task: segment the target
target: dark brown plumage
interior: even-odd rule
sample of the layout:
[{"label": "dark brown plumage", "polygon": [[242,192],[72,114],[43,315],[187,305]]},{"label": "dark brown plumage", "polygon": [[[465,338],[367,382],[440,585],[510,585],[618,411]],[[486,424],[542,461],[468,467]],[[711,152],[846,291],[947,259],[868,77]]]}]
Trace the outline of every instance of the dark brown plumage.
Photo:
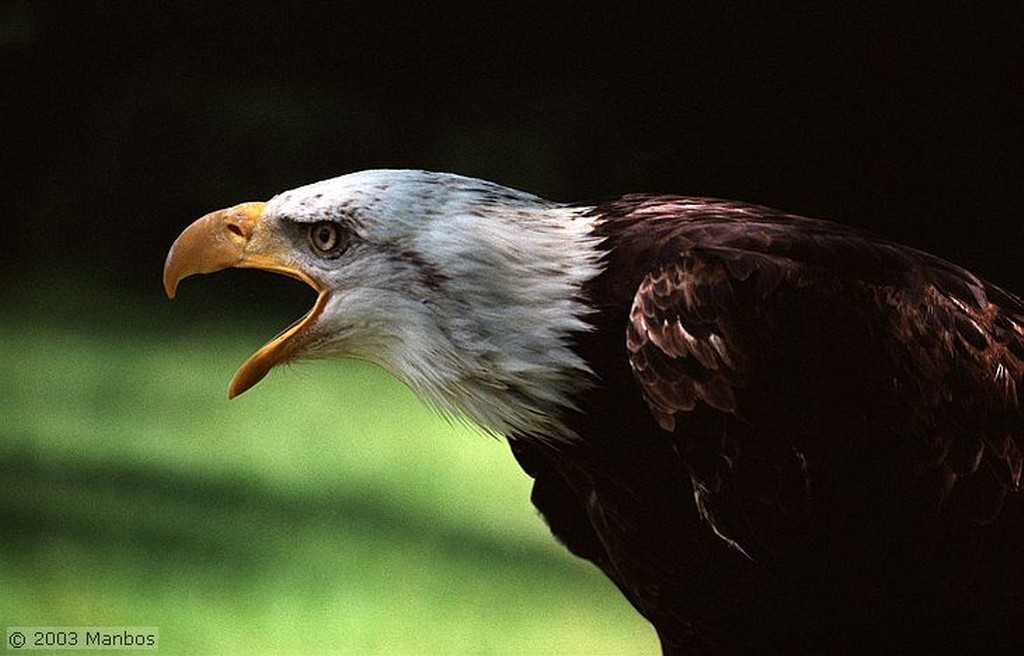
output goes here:
[{"label": "dark brown plumage", "polygon": [[943,260],[848,228],[743,204],[695,198],[631,196],[592,209],[607,252],[604,271],[583,289],[596,330],[577,335],[575,347],[595,370],[600,386],[577,399],[580,409],[568,423],[585,440],[557,447],[513,437],[511,449],[535,480],[533,500],[557,535],[573,552],[596,563],[656,627],[667,652],[892,651],[953,648],[981,654],[1024,650],[1024,520],[1020,496],[1022,429],[1017,387],[1024,374],[1024,308],[1018,298]]}]

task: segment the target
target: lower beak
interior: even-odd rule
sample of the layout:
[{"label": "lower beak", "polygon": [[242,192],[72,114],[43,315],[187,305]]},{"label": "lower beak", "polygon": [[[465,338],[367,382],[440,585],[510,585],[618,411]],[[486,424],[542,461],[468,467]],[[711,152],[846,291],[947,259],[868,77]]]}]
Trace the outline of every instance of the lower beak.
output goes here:
[{"label": "lower beak", "polygon": [[280,234],[276,223],[264,219],[265,202],[250,202],[207,214],[187,227],[175,241],[168,254],[163,271],[164,288],[169,298],[174,299],[179,281],[193,274],[214,272],[230,267],[259,269],[287,275],[305,282],[318,292],[318,297],[312,309],[301,318],[262,347],[241,365],[229,386],[229,399],[237,396],[255,385],[275,366],[295,359],[313,337],[313,327],[328,299],[327,288],[303,269],[288,238]]}]

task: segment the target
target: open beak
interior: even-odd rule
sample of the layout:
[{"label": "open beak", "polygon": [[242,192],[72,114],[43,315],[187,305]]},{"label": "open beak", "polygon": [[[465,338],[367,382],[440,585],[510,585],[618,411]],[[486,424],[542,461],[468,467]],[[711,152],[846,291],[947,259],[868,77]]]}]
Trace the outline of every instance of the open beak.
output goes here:
[{"label": "open beak", "polygon": [[326,304],[328,297],[327,287],[303,269],[288,239],[278,232],[275,223],[263,219],[264,202],[250,202],[207,214],[187,227],[172,245],[166,260],[163,273],[164,288],[169,298],[173,299],[179,282],[190,275],[215,272],[229,267],[255,268],[287,275],[305,282],[318,292],[318,297],[312,309],[301,318],[262,347],[242,364],[229,385],[229,399],[237,396],[255,385],[276,365],[294,359],[313,338],[311,328]]}]

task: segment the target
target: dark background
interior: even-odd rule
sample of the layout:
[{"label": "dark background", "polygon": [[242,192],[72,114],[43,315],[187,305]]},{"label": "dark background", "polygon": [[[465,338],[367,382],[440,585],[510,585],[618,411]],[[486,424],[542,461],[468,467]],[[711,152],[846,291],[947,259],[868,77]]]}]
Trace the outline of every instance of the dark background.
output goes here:
[{"label": "dark background", "polygon": [[13,282],[66,276],[148,297],[160,295],[159,276],[165,251],[182,226],[210,210],[358,169],[374,167],[411,167],[448,170],[487,178],[561,200],[591,199],[638,191],[687,193],[746,200],[869,228],[959,262],[1013,290],[1024,291],[1024,227],[1024,102],[1024,34],[1021,3],[964,3],[957,8],[887,2],[884,8],[857,3],[790,6],[755,3],[676,3],[669,8],[507,3],[495,7],[407,2],[271,3],[150,3],[7,2],[0,6],[0,49],[4,255],[0,273]]}]

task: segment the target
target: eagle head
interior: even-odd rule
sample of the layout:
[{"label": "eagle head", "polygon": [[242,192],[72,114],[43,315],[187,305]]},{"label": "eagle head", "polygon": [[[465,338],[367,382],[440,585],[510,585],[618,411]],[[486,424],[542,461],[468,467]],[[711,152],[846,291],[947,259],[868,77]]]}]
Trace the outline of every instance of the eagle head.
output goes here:
[{"label": "eagle head", "polygon": [[267,202],[248,202],[208,214],[188,226],[170,248],[163,273],[164,289],[172,299],[182,278],[232,267],[256,268],[291,276],[311,286],[319,296],[305,315],[254,353],[239,369],[229,387],[230,398],[251,389],[277,364],[312,358],[346,357],[372,361],[393,373],[444,414],[468,418],[499,433],[567,436],[559,418],[572,406],[572,396],[590,383],[589,367],[572,349],[572,334],[589,329],[581,287],[599,273],[600,246],[585,208],[569,207],[488,182],[451,174],[398,170],[374,170],[350,174],[281,193]]}]

